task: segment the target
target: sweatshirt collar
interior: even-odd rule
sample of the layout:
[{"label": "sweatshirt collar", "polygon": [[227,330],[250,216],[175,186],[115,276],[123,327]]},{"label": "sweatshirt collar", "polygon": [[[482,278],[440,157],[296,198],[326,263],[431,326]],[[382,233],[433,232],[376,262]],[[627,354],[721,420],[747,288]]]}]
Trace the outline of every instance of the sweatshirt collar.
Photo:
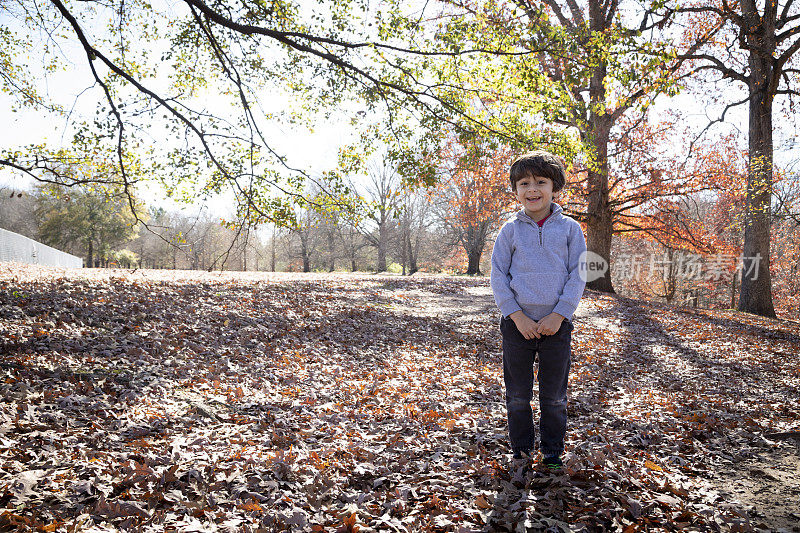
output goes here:
[{"label": "sweatshirt collar", "polygon": [[[546,225],[551,219],[559,217],[563,211],[562,207],[558,204],[554,202],[551,202],[551,213],[545,222]],[[524,222],[534,225],[538,223],[526,214],[524,208],[516,213],[516,218]]]}]

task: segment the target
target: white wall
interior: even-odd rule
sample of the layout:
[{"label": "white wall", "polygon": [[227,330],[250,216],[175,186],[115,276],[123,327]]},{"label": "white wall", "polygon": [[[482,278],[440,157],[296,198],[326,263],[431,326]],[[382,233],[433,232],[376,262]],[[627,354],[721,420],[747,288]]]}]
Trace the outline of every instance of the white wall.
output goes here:
[{"label": "white wall", "polygon": [[21,235],[0,228],[0,261],[6,261],[73,268],[83,268],[83,259],[48,246]]}]

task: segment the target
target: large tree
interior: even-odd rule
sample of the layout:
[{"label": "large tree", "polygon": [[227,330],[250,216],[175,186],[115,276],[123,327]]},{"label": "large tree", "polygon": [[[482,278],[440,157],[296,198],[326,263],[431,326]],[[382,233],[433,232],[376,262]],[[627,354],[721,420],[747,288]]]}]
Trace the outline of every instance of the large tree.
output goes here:
[{"label": "large tree", "polygon": [[451,137],[445,145],[439,157],[442,165],[440,178],[433,195],[442,225],[447,228],[453,244],[459,246],[464,250],[468,261],[466,274],[479,276],[481,258],[490,236],[498,230],[504,219],[514,208],[514,197],[509,193],[510,187],[507,172],[509,158],[507,150],[494,145],[474,135]]},{"label": "large tree", "polygon": [[[756,275],[743,277],[740,291],[739,310],[770,317],[775,317],[770,268],[770,224],[773,187],[773,115],[776,98],[800,94],[800,5],[792,0],[757,2],[753,0],[734,2],[720,0],[713,2],[668,3],[665,10],[686,15],[690,28],[707,25],[720,28],[714,39],[698,50],[684,55],[695,65],[692,74],[708,73],[712,79],[707,81],[729,81],[743,89],[743,96],[729,100],[719,120],[723,120],[730,107],[748,104],[748,142],[749,154],[743,256],[757,271]],[[719,87],[715,86],[713,98],[719,100]]]},{"label": "large tree", "polygon": [[402,192],[399,209],[399,255],[401,259],[403,274],[413,275],[419,270],[421,255],[426,238],[428,229],[431,224],[431,203],[423,191],[406,189]]},{"label": "large tree", "polygon": [[387,254],[389,250],[390,240],[397,227],[402,192],[400,176],[387,159],[373,160],[368,166],[369,181],[366,186],[365,197],[365,212],[360,224],[356,225],[370,246],[374,247],[377,253],[377,259],[376,270],[381,273],[387,269]]},{"label": "large tree", "polygon": [[[87,267],[97,266],[99,259],[107,257],[113,248],[131,240],[137,235],[136,218],[131,213],[128,206],[129,198],[121,191],[110,188],[91,187],[83,186],[68,190],[60,186],[49,184],[38,188],[36,214],[39,225],[38,236],[45,244],[79,253],[85,257]],[[143,212],[137,207],[136,214],[141,217]]]},{"label": "large tree", "polygon": [[[620,221],[618,205],[612,193],[612,175],[627,134],[626,126],[639,124],[646,120],[646,110],[659,95],[674,92],[683,59],[676,56],[671,40],[658,29],[670,21],[670,14],[655,13],[661,2],[650,2],[526,0],[485,1],[481,0],[440,0],[442,7],[436,30],[438,38],[457,48],[496,48],[505,52],[490,61],[454,56],[442,73],[441,81],[461,88],[460,95],[478,104],[476,118],[483,127],[481,133],[496,135],[517,151],[537,145],[560,153],[584,170],[580,189],[583,194],[582,203],[569,206],[568,213],[585,224],[588,248],[609,261],[612,237]],[[604,276],[588,284],[592,289],[613,292],[610,268]],[[710,27],[698,34],[688,50],[693,50],[715,29]],[[628,187],[623,177],[620,189]]]}]

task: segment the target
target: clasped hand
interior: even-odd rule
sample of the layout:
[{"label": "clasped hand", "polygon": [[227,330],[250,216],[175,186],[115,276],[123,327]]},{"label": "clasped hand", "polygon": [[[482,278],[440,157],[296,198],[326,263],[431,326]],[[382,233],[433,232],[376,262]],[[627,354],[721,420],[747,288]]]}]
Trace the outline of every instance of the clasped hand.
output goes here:
[{"label": "clasped hand", "polygon": [[551,313],[537,322],[527,316],[521,310],[513,313],[509,316],[514,322],[517,328],[526,339],[541,338],[542,335],[552,335],[558,331],[564,318],[563,316],[557,313]]}]

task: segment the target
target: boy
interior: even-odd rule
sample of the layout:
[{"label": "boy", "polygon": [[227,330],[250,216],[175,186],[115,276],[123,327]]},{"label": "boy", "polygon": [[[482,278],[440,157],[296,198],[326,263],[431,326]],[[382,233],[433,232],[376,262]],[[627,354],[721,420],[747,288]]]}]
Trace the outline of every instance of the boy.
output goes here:
[{"label": "boy", "polygon": [[540,450],[543,456],[542,465],[551,469],[561,469],[567,418],[567,387],[570,365],[571,319],[583,293],[585,282],[579,272],[586,246],[581,226],[576,221],[564,215],[560,206],[553,202],[553,195],[565,186],[565,170],[560,160],[548,152],[534,151],[519,157],[510,168],[510,185],[522,208],[515,216],[503,225],[496,240],[492,256],[491,283],[496,303],[502,314],[501,323],[504,376],[509,436],[515,459],[529,457],[534,447],[534,427],[531,407],[534,358],[539,357]]}]

